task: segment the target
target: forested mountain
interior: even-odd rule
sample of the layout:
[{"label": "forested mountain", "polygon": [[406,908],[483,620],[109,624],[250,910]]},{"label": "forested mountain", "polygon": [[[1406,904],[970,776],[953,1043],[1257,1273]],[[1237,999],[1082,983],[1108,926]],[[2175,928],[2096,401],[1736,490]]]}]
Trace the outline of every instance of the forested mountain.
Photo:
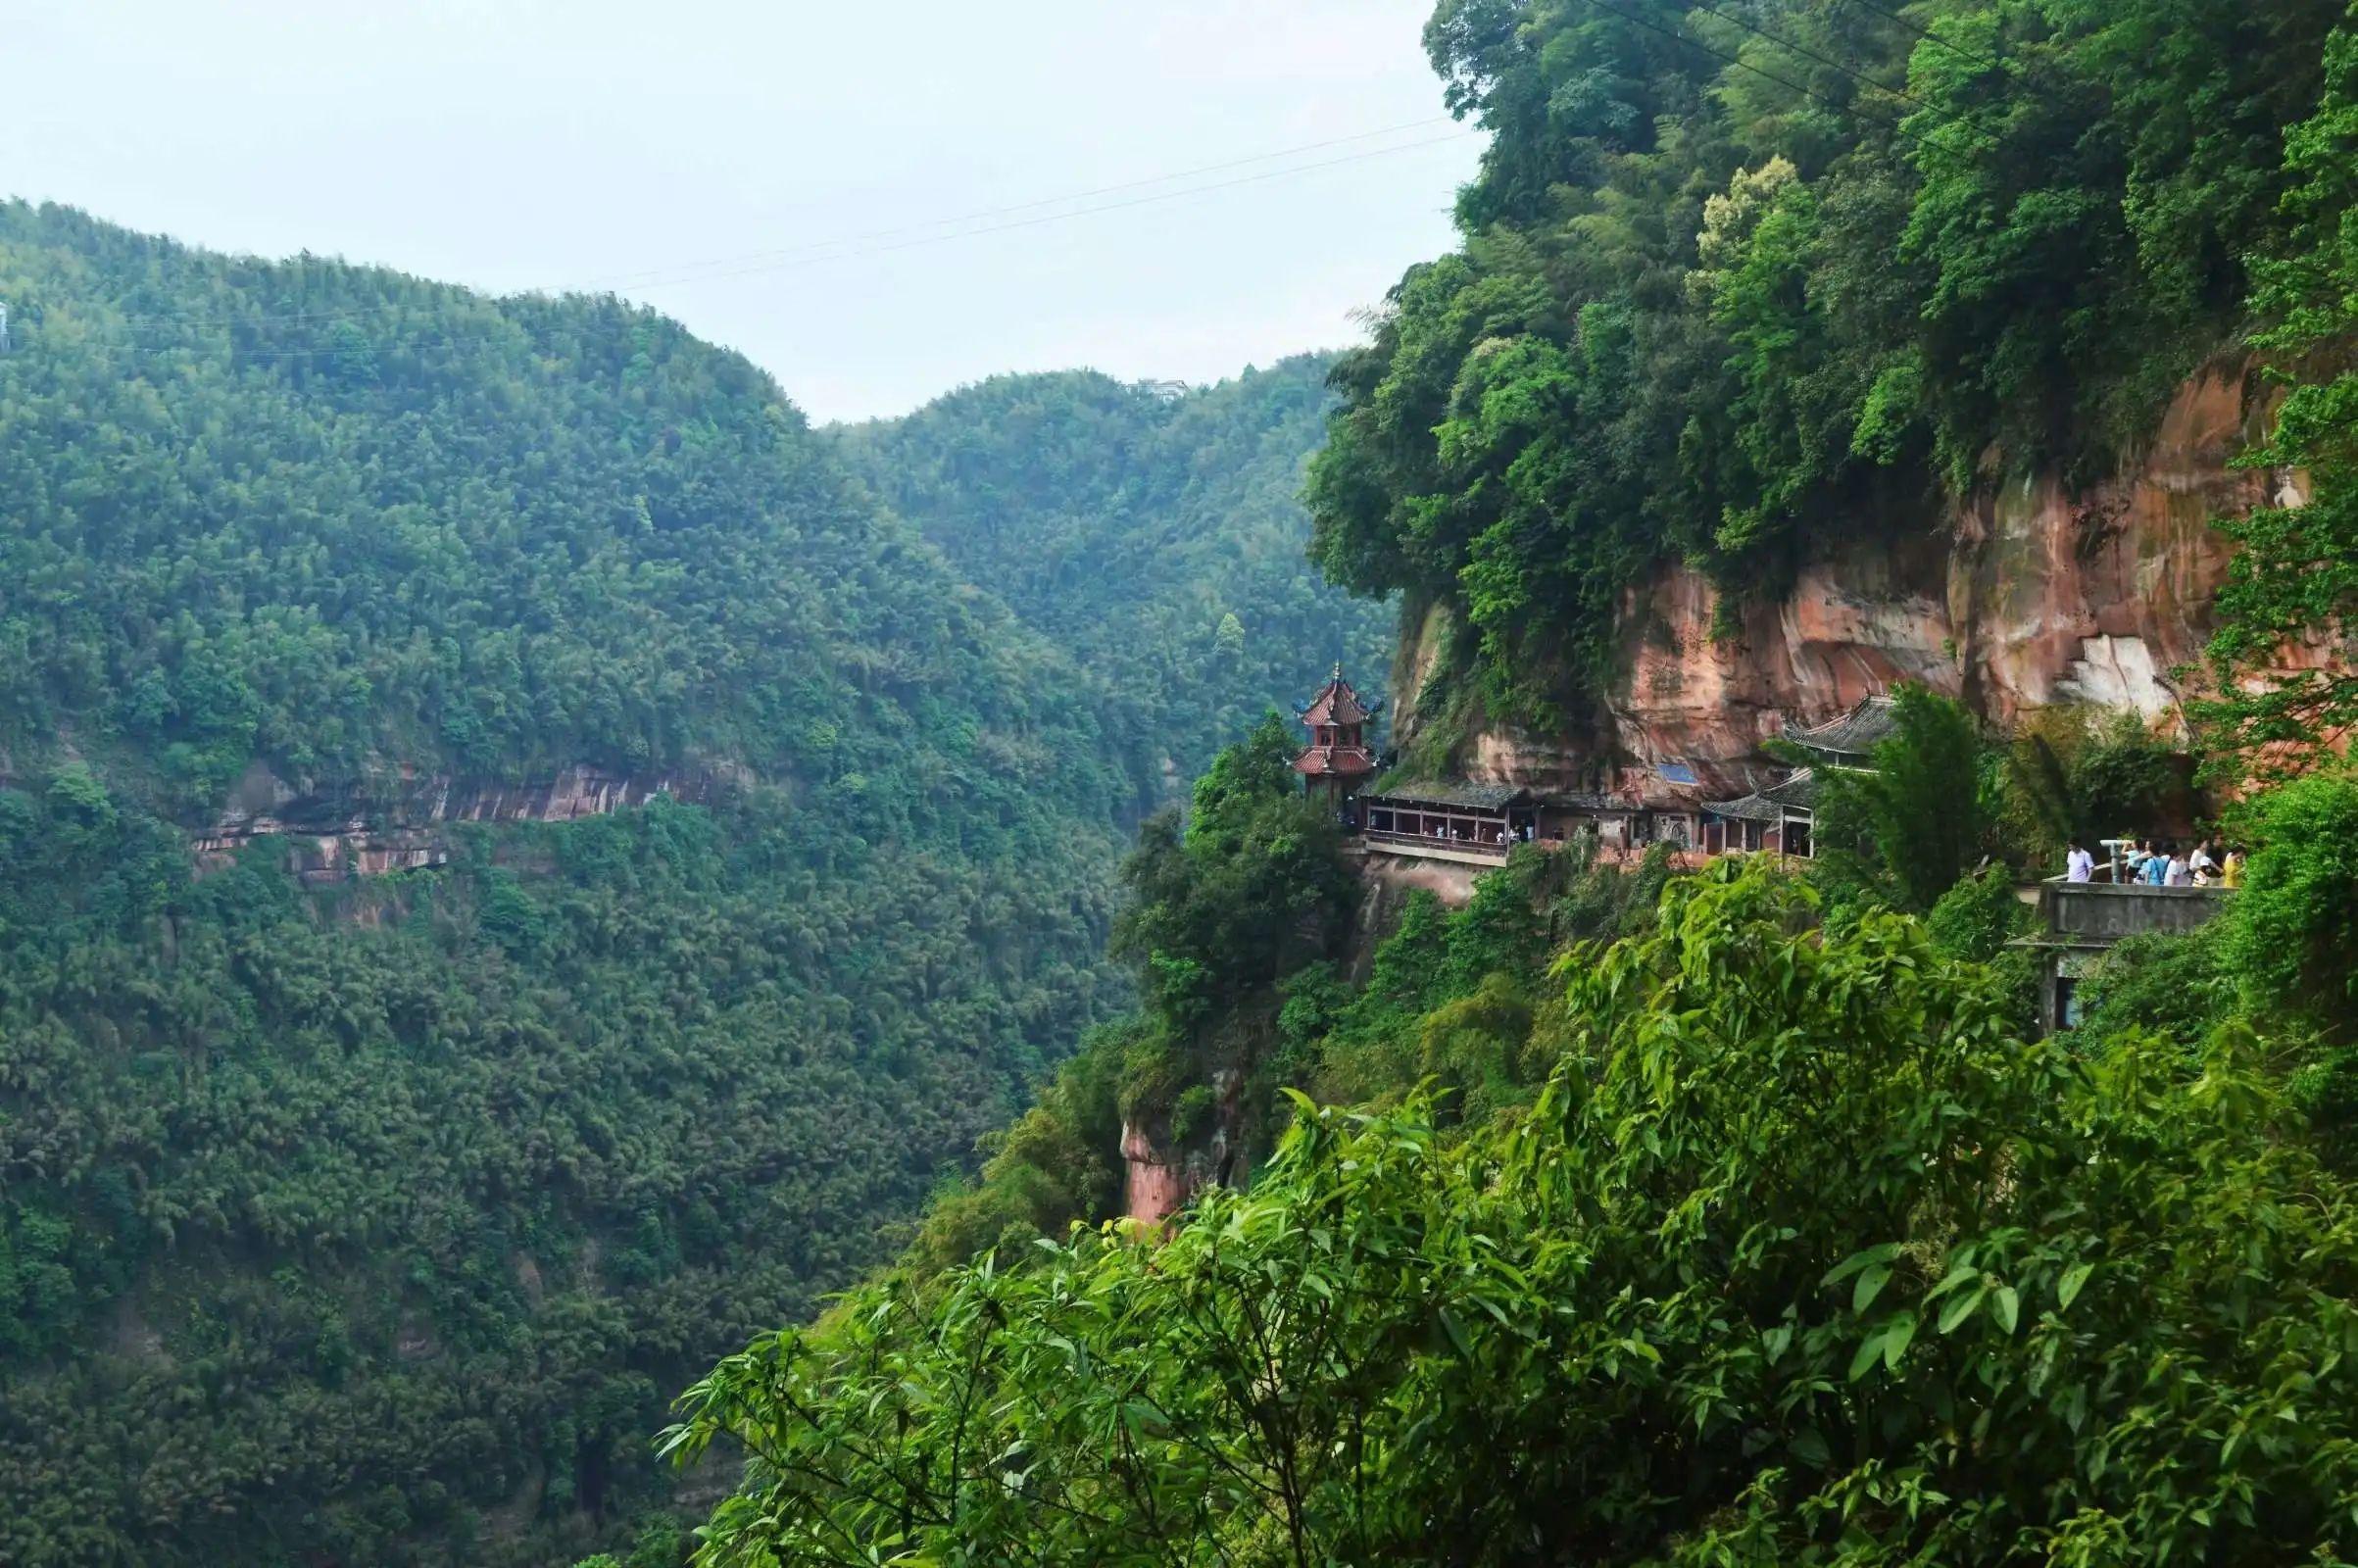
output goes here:
[{"label": "forested mountain", "polygon": [[[340,262],[225,259],[48,208],[0,205],[0,283],[14,337],[0,382],[0,1561],[28,1564],[547,1563],[629,1534],[669,1490],[646,1444],[691,1370],[889,1252],[887,1233],[1125,989],[1104,965],[1115,844],[1162,786],[1158,723],[1028,629],[873,503],[762,373],[613,299],[491,299]],[[333,801],[362,829],[572,767],[697,781],[697,799],[577,823],[425,826],[453,856],[443,869],[297,883],[270,837],[201,875],[189,845],[237,795]]]},{"label": "forested mountain", "polygon": [[1001,376],[953,393],[903,418],[845,428],[839,439],[876,492],[977,584],[999,595],[1027,622],[1144,709],[1183,779],[1201,772],[1218,747],[1268,709],[1302,700],[1333,660],[1342,660],[1371,688],[1379,687],[1390,653],[1392,613],[1329,586],[1303,556],[1309,525],[1299,499],[1307,459],[1323,439],[1329,358],[1303,355],[1213,386],[1179,392],[1125,385],[1094,372]]}]

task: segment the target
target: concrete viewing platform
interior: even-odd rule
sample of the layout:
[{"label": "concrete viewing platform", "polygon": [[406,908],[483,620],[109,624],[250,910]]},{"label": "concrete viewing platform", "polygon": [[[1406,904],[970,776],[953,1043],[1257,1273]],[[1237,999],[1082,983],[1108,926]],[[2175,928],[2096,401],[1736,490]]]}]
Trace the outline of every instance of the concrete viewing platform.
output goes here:
[{"label": "concrete viewing platform", "polygon": [[2042,930],[2008,945],[2037,954],[2041,981],[2040,1025],[2048,1032],[2076,1027],[2080,1021],[2079,985],[2097,971],[2109,950],[2124,939],[2150,934],[2186,935],[2209,922],[2226,907],[2235,891],[2223,886],[2155,886],[2137,883],[2075,882],[2059,876],[2038,884],[2037,895]]}]

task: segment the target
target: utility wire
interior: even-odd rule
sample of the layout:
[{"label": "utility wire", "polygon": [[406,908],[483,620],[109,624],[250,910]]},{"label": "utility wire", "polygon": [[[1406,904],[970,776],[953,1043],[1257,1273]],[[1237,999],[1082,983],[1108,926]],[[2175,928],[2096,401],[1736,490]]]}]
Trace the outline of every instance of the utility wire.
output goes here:
[{"label": "utility wire", "polygon": [[[1465,128],[1443,136],[1368,150],[1311,164],[1293,166],[1173,191],[1160,192],[986,226],[818,255],[794,257],[723,272],[679,277],[645,286],[655,289],[799,269],[1044,225],[1105,213],[1195,198],[1245,185],[1300,175],[1393,155],[1462,141],[1481,133]],[[405,341],[421,346],[437,342],[445,344],[503,335],[503,330],[489,330],[476,334],[448,334],[397,337],[344,345],[229,347],[232,358],[262,360],[371,353]],[[133,344],[127,347],[144,353],[204,352],[205,344]],[[358,309],[345,313],[326,313],[326,320],[341,323],[364,314]],[[223,318],[226,325],[268,324],[268,318]],[[408,308],[407,301],[369,308],[370,313]],[[519,323],[503,316],[502,328]]]},{"label": "utility wire", "polygon": [[1847,3],[1892,23],[1962,57],[2002,71],[2007,69],[2006,63],[1995,56],[1965,48],[1928,27],[1913,22],[1895,12],[1886,10],[1865,0],[1837,0],[1837,4]]},{"label": "utility wire", "polygon": [[1689,10],[1714,17],[1792,52],[1837,71],[1867,87],[1904,100],[1926,110],[1938,112],[1932,103],[1900,88],[1890,86],[1873,78],[1849,64],[1817,52],[1781,35],[1707,5],[1695,3]]},{"label": "utility wire", "polygon": [[1335,137],[1266,153],[1049,198],[972,212],[954,217],[860,233],[832,240],[718,258],[703,263],[657,269],[596,280],[575,290],[677,272],[700,271],[707,268],[799,254],[820,248],[914,233],[919,231],[1037,210],[1250,166],[1260,163],[1450,122],[1451,117],[1438,116],[1346,136]]},{"label": "utility wire", "polygon": [[[1067,194],[778,248],[595,277],[540,291],[551,293],[587,293],[649,279],[670,279],[672,274],[700,273],[708,269],[811,253],[1037,210],[1172,182],[1449,122],[1450,117],[1439,116]],[[396,303],[376,306],[289,312],[259,317],[208,316],[193,312],[139,314],[123,318],[136,327],[148,323],[259,325],[346,318],[404,308]]]},{"label": "utility wire", "polygon": [[1481,133],[1467,128],[1437,137],[1187,188],[1183,190],[1141,196],[1065,213],[1045,215],[1010,222],[902,241],[893,244],[754,266],[734,270],[676,278],[644,286],[657,288],[733,278],[766,271],[790,270],[854,257],[863,257],[1036,226],[1074,218],[1185,199],[1246,185],[1352,164],[1383,156],[1462,141]]}]

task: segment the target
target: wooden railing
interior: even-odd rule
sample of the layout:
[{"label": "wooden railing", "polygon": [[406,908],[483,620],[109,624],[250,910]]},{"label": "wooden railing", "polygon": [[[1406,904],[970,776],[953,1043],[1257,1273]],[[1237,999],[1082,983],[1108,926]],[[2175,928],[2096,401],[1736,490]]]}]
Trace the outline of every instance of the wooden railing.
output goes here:
[{"label": "wooden railing", "polygon": [[[1384,830],[1366,829],[1359,835],[1366,847],[1397,853],[1456,860],[1478,859],[1493,864],[1503,864],[1516,845]],[[1634,868],[1644,860],[1649,846],[1618,846],[1599,844],[1593,849],[1593,864]],[[1672,854],[1672,868],[1683,871],[1696,869],[1712,857],[1692,848],[1679,848]],[[1539,839],[1534,847],[1546,852],[1561,852],[1571,847],[1570,841],[1559,839]]]},{"label": "wooden railing", "polygon": [[1384,830],[1367,829],[1361,834],[1367,845],[1410,853],[1452,857],[1477,856],[1503,864],[1512,846],[1508,844],[1483,843],[1475,840],[1450,838]]}]

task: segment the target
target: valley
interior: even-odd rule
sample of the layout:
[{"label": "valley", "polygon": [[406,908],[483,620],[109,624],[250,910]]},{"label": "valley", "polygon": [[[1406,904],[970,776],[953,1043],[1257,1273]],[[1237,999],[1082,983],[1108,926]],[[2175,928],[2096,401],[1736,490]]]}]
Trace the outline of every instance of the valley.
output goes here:
[{"label": "valley", "polygon": [[[1063,368],[987,375],[894,416],[813,422],[771,370],[618,292],[489,292],[316,255],[233,256],[25,199],[0,206],[0,1563],[39,1568],[775,1568],[779,1563],[1835,1565],[2340,1561],[2358,1552],[2358,1443],[2344,1363],[2358,1310],[2358,15],[2334,0],[1439,1],[1422,35],[1440,105],[1481,141],[1448,242],[1334,334],[1204,385]],[[1241,175],[1258,157],[934,224],[913,246],[1247,183],[1381,153]]]}]

